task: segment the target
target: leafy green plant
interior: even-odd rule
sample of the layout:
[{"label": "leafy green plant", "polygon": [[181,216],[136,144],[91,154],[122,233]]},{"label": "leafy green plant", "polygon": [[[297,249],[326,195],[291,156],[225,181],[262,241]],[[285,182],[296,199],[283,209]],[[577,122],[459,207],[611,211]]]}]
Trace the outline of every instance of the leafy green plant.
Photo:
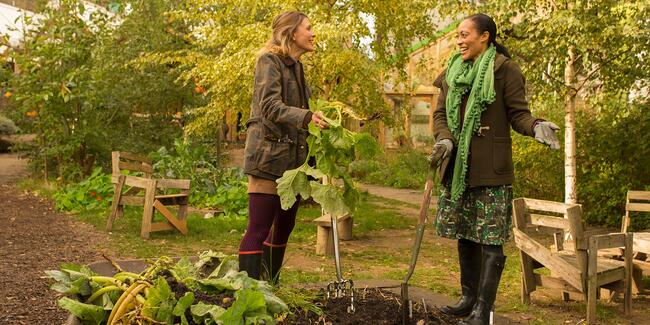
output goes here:
[{"label": "leafy green plant", "polygon": [[384,154],[377,159],[358,159],[351,163],[350,167],[352,176],[366,183],[381,185],[399,188],[409,188],[418,189],[422,188],[424,183],[429,164],[425,153],[417,150],[405,148],[400,150]]},{"label": "leafy green plant", "polygon": [[176,262],[168,257],[160,257],[141,273],[137,274],[121,271],[111,277],[97,275],[87,267],[71,264],[63,264],[60,270],[46,271],[47,276],[56,281],[50,288],[56,291],[68,295],[75,295],[78,299],[64,297],[59,300],[59,306],[73,314],[85,324],[140,324],[142,319],[147,319],[146,323],[185,324],[192,322],[198,324],[275,324],[276,317],[289,312],[289,307],[272,292],[272,288],[267,282],[250,279],[245,272],[239,272],[236,257],[207,251],[201,254],[194,264],[184,257]]},{"label": "leafy green plant", "polygon": [[102,168],[95,168],[90,176],[78,183],[71,184],[54,193],[55,205],[56,209],[62,211],[78,212],[86,210],[101,209],[105,209],[111,204],[114,191],[111,181],[111,175],[103,172]]},{"label": "leafy green plant", "polygon": [[9,119],[2,115],[0,115],[0,135],[10,135],[15,134],[18,130],[18,129],[13,121]]},{"label": "leafy green plant", "polygon": [[150,155],[154,161],[154,176],[166,178],[191,179],[190,202],[192,206],[203,208],[219,208],[226,216],[242,216],[247,214],[248,197],[247,192],[247,179],[240,168],[220,168],[217,154],[204,145],[187,141],[176,139],[173,148],[169,151],[165,146]]},{"label": "leafy green plant", "polygon": [[[310,107],[316,112],[322,112],[330,127],[322,130],[312,124],[309,125],[309,136],[307,140],[309,149],[306,161],[298,168],[286,171],[281,178],[277,180],[277,187],[283,209],[288,209],[294,204],[298,195],[305,199],[311,197],[320,204],[325,212],[337,216],[343,215],[354,210],[359,200],[359,193],[355,188],[349,172],[349,166],[355,156],[355,147],[363,137],[367,142],[367,137],[353,132],[342,126],[342,111],[346,106],[339,102],[329,102],[321,100],[311,100]],[[325,177],[329,180],[326,185],[308,178],[321,179]],[[316,162],[316,167],[310,166],[309,161],[313,158]],[[333,180],[342,180],[342,186],[336,184]]]}]

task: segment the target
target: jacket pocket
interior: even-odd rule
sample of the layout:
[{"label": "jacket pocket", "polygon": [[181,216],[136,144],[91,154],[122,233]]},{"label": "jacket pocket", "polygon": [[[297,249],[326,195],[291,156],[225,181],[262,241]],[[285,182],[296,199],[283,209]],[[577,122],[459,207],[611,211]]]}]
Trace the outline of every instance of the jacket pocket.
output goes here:
[{"label": "jacket pocket", "polygon": [[493,137],[493,169],[496,174],[509,174],[513,173],[514,169],[512,158],[512,141],[510,137]]},{"label": "jacket pocket", "polygon": [[274,176],[281,177],[285,171],[294,168],[296,159],[295,154],[295,145],[287,142],[267,141],[263,141],[262,151],[258,165],[258,169],[263,172]]},{"label": "jacket pocket", "polygon": [[265,140],[272,141],[277,141],[281,139],[282,137],[282,132],[279,126],[265,118],[262,118],[262,135]]}]

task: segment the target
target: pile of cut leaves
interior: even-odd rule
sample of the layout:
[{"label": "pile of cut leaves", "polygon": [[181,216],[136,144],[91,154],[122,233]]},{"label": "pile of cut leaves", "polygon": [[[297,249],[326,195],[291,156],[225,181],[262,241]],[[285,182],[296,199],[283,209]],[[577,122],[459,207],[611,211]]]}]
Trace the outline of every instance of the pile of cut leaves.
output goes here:
[{"label": "pile of cut leaves", "polygon": [[273,324],[289,312],[288,306],[272,292],[272,288],[267,282],[250,279],[245,272],[239,272],[237,257],[207,251],[201,254],[194,264],[186,258],[176,260],[166,257],[159,258],[142,272],[138,274],[122,271],[111,277],[97,275],[89,267],[71,264],[63,264],[60,270],[46,271],[47,275],[56,281],[51,288],[66,295],[58,301],[60,307],[67,310],[78,318],[84,324]]}]

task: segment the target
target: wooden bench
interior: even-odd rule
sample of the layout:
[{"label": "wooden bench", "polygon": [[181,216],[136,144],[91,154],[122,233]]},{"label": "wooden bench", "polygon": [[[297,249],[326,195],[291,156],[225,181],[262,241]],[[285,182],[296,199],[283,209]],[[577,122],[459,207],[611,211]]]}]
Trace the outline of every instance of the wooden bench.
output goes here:
[{"label": "wooden bench", "polygon": [[[650,294],[643,286],[643,273],[650,274],[650,262],[647,260],[650,255],[650,232],[645,231],[643,232],[634,232],[633,249],[633,260],[635,268],[634,277],[634,291],[641,294]],[[625,213],[622,220],[621,233],[628,233],[631,222],[631,212],[650,212],[650,191],[628,191],[627,195]]]},{"label": "wooden bench", "polygon": [[[587,324],[596,323],[596,302],[600,288],[624,292],[624,310],[626,315],[631,314],[632,251],[633,234],[620,233],[601,235],[591,235],[586,232],[582,219],[581,205],[523,198],[513,199],[513,214],[515,242],[519,250],[522,273],[521,295],[523,303],[530,304],[530,295],[538,286],[561,290],[564,299],[568,299],[568,292],[584,295],[587,305]],[[572,249],[564,248],[563,235],[555,235],[555,249],[551,250],[538,240],[539,235],[532,232],[538,228],[550,228],[570,232],[573,241]],[[598,250],[625,247],[625,261],[618,261],[598,256]],[[550,277],[534,271],[540,268],[550,269]]]},{"label": "wooden bench", "polygon": [[[141,228],[141,238],[148,238],[151,232],[170,230],[179,230],[183,235],[187,234],[186,216],[188,207],[190,184],[190,180],[162,179],[153,179],[151,176],[153,172],[152,163],[149,159],[143,156],[131,153],[114,151],[112,155],[112,182],[114,186],[114,195],[110,214],[107,220],[106,230],[110,231],[116,218],[123,216],[124,205],[143,206],[143,214]],[[156,210],[166,219],[161,222],[153,222]],[[161,194],[159,190],[171,189],[178,190],[179,193],[169,194]],[[122,174],[125,170],[131,172],[142,173],[144,177]],[[178,205],[177,216],[166,206]],[[124,191],[127,186],[131,187]]]},{"label": "wooden bench", "polygon": [[[316,254],[323,255],[334,255],[334,245],[331,224],[331,215],[324,215],[312,221],[317,225]],[[351,240],[352,238],[353,218],[347,214],[337,218],[338,238],[341,240]]]}]

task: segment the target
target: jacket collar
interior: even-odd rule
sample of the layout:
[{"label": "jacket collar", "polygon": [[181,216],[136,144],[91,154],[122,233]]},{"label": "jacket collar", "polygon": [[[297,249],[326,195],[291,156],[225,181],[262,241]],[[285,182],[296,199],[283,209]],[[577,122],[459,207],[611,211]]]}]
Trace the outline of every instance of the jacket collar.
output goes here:
[{"label": "jacket collar", "polygon": [[498,52],[495,56],[494,67],[494,72],[495,72],[509,59],[503,55],[499,53]]},{"label": "jacket collar", "polygon": [[279,56],[284,64],[289,67],[294,66],[297,62],[294,58],[288,55],[279,55]]}]

